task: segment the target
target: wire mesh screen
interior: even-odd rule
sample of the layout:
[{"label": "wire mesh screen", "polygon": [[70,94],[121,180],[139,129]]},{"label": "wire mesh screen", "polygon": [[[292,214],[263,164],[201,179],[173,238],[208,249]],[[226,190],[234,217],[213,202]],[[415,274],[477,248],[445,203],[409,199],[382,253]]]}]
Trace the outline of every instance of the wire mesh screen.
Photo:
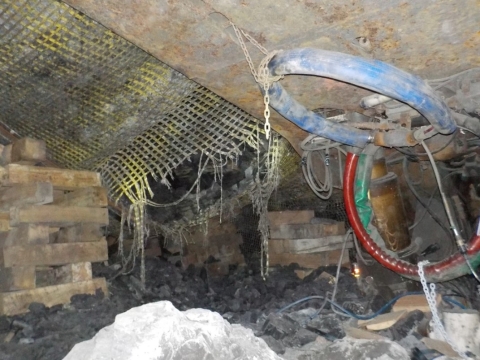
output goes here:
[{"label": "wire mesh screen", "polygon": [[[305,210],[314,210],[316,217],[330,219],[338,221],[343,221],[348,228],[349,225],[341,191],[335,189],[332,196],[329,200],[321,200],[312,192],[304,178],[302,172],[302,163],[301,158],[287,141],[283,140],[281,143],[283,148],[281,152],[282,156],[279,163],[281,178],[280,184],[275,192],[271,196],[268,206],[268,211]],[[259,218],[250,204],[242,208],[237,216],[231,220],[235,222],[239,233],[241,233],[244,241],[242,250],[246,258],[251,258],[255,261],[260,256],[261,242],[261,238],[258,228],[258,222]]]},{"label": "wire mesh screen", "polygon": [[236,156],[239,144],[247,140],[256,125],[256,120],[238,108],[182,75],[129,42],[62,2],[51,0],[22,1],[7,0],[0,2],[0,120],[21,136],[30,136],[45,140],[50,154],[58,164],[71,168],[81,168],[101,171],[111,193],[117,196],[146,178],[148,174],[164,179],[168,173],[190,155],[207,150],[213,155]]},{"label": "wire mesh screen", "polygon": [[[112,196],[116,198],[136,192],[144,196],[150,188],[147,179],[153,179],[167,185],[174,169],[191,157],[200,154],[208,158],[214,168],[220,168],[227,158],[234,159],[239,156],[245,143],[258,150],[258,121],[237,107],[189,79],[101,25],[63,3],[55,0],[4,0],[0,5],[0,121],[20,136],[29,136],[45,140],[52,160],[65,167],[99,171]],[[270,199],[269,210],[314,209],[319,216],[345,220],[345,214],[338,196],[327,202],[319,200],[309,189],[301,174],[299,157],[286,141],[282,141],[282,154],[280,164],[282,182]],[[260,254],[260,235],[258,231],[258,214],[253,210],[248,192],[234,199],[224,198],[225,202],[240,204],[241,211],[227,219],[235,223],[244,240],[243,254]],[[138,229],[143,229],[143,210],[139,209],[144,204],[145,198],[130,199],[132,204],[139,199],[135,220]],[[142,245],[144,232],[138,232],[138,249]],[[205,215],[193,212],[197,220]]]}]

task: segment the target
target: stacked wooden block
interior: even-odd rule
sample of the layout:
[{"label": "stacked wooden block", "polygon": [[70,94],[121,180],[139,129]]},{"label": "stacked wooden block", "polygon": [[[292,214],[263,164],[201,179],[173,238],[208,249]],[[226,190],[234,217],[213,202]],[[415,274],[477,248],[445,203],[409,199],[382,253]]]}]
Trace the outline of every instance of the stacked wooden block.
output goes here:
[{"label": "stacked wooden block", "polygon": [[230,222],[226,222],[220,223],[219,217],[215,217],[208,220],[207,229],[207,233],[205,233],[205,226],[197,226],[186,236],[187,240],[183,250],[182,263],[185,268],[192,264],[199,266],[205,265],[210,274],[215,275],[228,275],[229,265],[244,265],[245,261],[239,246],[243,243],[242,235],[238,234],[235,224]]},{"label": "stacked wooden block", "polygon": [[92,279],[91,262],[100,262],[108,259],[107,245],[101,229],[108,224],[107,193],[101,186],[99,174],[93,172],[34,166],[46,160],[44,141],[29,139],[22,139],[3,148],[2,159],[4,166],[0,168],[0,315],[11,315],[26,312],[31,302],[39,302],[49,306],[67,303],[74,294],[94,293],[99,287],[107,295],[105,278]]},{"label": "stacked wooden block", "polygon": [[[299,264],[303,269],[315,269],[321,266],[325,266],[337,264],[340,257],[345,233],[345,223],[324,219],[314,218],[314,211],[310,210],[303,211],[292,211],[270,212],[268,214],[270,227],[269,254],[269,263],[271,266],[278,265],[287,265],[295,263]],[[348,263],[348,253],[346,250],[342,263]],[[353,244],[350,239],[347,244],[347,248],[351,248]]]}]

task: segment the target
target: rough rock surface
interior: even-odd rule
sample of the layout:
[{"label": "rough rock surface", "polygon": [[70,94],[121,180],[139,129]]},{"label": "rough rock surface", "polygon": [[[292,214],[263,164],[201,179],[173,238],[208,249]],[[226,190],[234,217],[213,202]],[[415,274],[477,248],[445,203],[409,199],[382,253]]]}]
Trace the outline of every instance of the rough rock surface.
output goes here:
[{"label": "rough rock surface", "polygon": [[[42,304],[31,304],[29,313],[13,316],[0,316],[0,360],[62,360],[75,344],[91,339],[100,330],[113,323],[117,315],[144,304],[161,301],[171,301],[176,308],[182,311],[195,308],[204,308],[218,313],[231,324],[241,324],[244,328],[252,329],[255,335],[264,339],[273,351],[282,356],[291,348],[304,351],[296,359],[309,359],[305,351],[315,354],[314,348],[322,349],[327,345],[319,343],[323,340],[331,344],[345,337],[344,326],[353,327],[349,320],[332,312],[328,304],[319,315],[318,311],[324,300],[318,299],[301,303],[279,315],[277,311],[287,305],[305,297],[315,295],[324,296],[333,290],[333,285],[321,275],[324,271],[334,275],[336,267],[318,269],[303,280],[298,279],[294,271],[297,267],[291,266],[275,269],[264,281],[254,266],[231,268],[227,277],[211,277],[205,268],[188,267],[185,271],[163,258],[146,259],[146,287],[141,287],[139,267],[127,275],[120,275],[120,265],[112,258],[111,265],[93,264],[94,277],[107,277],[110,297],[106,298],[100,292],[95,295],[75,295],[69,304],[47,308]],[[336,301],[354,313],[363,314],[375,311],[390,299],[362,292],[357,286],[357,280],[343,270],[338,285]],[[380,335],[396,341],[409,353],[428,350],[420,340],[424,335],[417,327],[421,317],[414,313],[389,329],[381,331]],[[458,281],[456,289],[468,288],[473,295],[477,285]],[[480,308],[480,297],[470,297],[474,308]]]},{"label": "rough rock surface", "polygon": [[76,345],[64,360],[93,360],[116,359],[129,360],[140,359],[145,360],[168,359],[177,360],[216,359],[281,360],[267,345],[262,339],[255,337],[252,330],[244,328],[240,325],[231,325],[217,313],[202,309],[193,309],[182,312],[178,310],[168,301],[161,301],[137,307],[117,316],[113,324],[104,328],[92,339]]},{"label": "rough rock surface", "polygon": [[410,360],[410,357],[406,350],[398,344],[388,340],[361,340],[345,337],[344,339],[336,341],[332,343],[318,341],[308,344],[301,348],[297,349],[288,349],[283,356],[285,360],[311,360],[318,359],[341,360],[357,360],[361,359],[378,360]]}]

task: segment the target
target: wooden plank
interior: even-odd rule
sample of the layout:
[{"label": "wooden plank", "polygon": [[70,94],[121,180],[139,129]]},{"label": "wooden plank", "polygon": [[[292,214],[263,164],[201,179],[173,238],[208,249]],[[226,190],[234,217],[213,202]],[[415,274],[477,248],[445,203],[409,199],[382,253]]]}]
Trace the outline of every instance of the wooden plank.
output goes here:
[{"label": "wooden plank", "polygon": [[1,154],[1,162],[3,166],[5,166],[11,163],[11,156],[12,148],[12,144],[8,144],[3,147]]},{"label": "wooden plank", "polygon": [[16,226],[22,223],[29,223],[49,225],[54,227],[57,226],[61,227],[64,226],[73,225],[76,223],[91,223],[103,225],[108,225],[108,209],[106,208],[67,207],[50,205],[48,206],[33,206],[26,208],[11,208],[10,213],[11,225]]},{"label": "wooden plank", "polygon": [[313,210],[302,210],[300,211],[288,211],[268,212],[268,218],[270,227],[273,228],[278,227],[283,224],[309,224],[311,219],[314,218],[315,215]]},{"label": "wooden plank", "polygon": [[220,222],[220,217],[216,216],[211,218],[207,220],[207,224],[203,224],[194,226],[188,229],[186,236],[187,241],[192,242],[201,242],[205,239],[216,236],[224,236],[228,234],[236,234],[237,230],[235,224],[232,222],[227,221]]},{"label": "wooden plank", "polygon": [[26,290],[35,288],[35,266],[14,266],[16,267],[0,268],[0,291],[5,292],[9,291]]},{"label": "wooden plank", "polygon": [[11,162],[14,163],[24,161],[42,162],[46,160],[46,145],[45,141],[26,137],[17,140],[13,142],[12,146],[11,155]]},{"label": "wooden plank", "polygon": [[335,223],[323,224],[283,224],[277,227],[270,225],[270,238],[281,239],[305,239],[318,238],[336,235],[345,235],[345,222],[333,222]]},{"label": "wooden plank", "polygon": [[271,254],[281,254],[286,253],[284,245],[284,240],[282,239],[269,239],[268,242],[268,252]]},{"label": "wooden plank", "polygon": [[[409,295],[399,299],[392,307],[392,311],[398,311],[405,310],[410,311],[419,310],[425,312],[430,312],[430,308],[427,301],[425,295]],[[437,304],[440,304],[441,298],[441,294],[439,300],[437,297]]]},{"label": "wooden plank", "polygon": [[104,238],[104,233],[102,230],[100,225],[96,224],[87,223],[83,223],[72,226],[61,228],[58,233],[56,240],[57,243],[63,243],[86,242],[90,242],[99,241]]},{"label": "wooden plank", "polygon": [[0,188],[0,211],[7,211],[12,207],[27,205],[39,205],[51,203],[53,200],[53,186],[49,183],[36,183],[34,184],[18,184],[10,187]]},{"label": "wooden plank", "polygon": [[[278,265],[287,266],[291,264],[295,263],[299,264],[302,268],[313,269],[323,266],[333,265],[337,264],[340,256],[341,250],[334,250],[336,251],[329,252],[310,254],[287,254],[289,253],[277,254],[269,253],[269,266]],[[348,252],[345,252],[342,262],[343,266],[349,263]]]},{"label": "wooden plank", "polygon": [[92,267],[90,262],[82,262],[80,263],[68,264],[63,266],[57,267],[54,272],[55,274],[56,284],[69,283],[73,283],[91,280],[92,278]]},{"label": "wooden plank", "polygon": [[106,241],[104,240],[99,242],[81,243],[56,244],[34,245],[5,247],[0,250],[0,265],[7,267],[29,265],[63,265],[72,263],[87,262],[99,262],[108,260],[108,254]]},{"label": "wooden plank", "polygon": [[37,266],[35,267],[36,271],[36,288],[39,288],[47,286],[57,285],[60,283],[56,282],[55,273],[55,267],[47,266]]},{"label": "wooden plank", "polygon": [[[269,239],[269,251],[272,253],[280,253],[303,254],[325,252],[340,249],[343,247],[344,236],[332,236],[316,239],[295,239],[291,240],[283,239]],[[346,249],[353,248],[353,244],[352,240],[347,240]]]},{"label": "wooden plank", "polygon": [[16,184],[29,184],[39,182],[50,182],[55,188],[63,190],[73,190],[84,187],[101,186],[100,174],[94,172],[70,170],[48,167],[39,167],[14,164],[10,164],[5,167],[5,172],[2,177],[2,186],[8,186]]},{"label": "wooden plank", "polygon": [[69,303],[72,296],[78,294],[95,294],[96,289],[102,289],[106,297],[108,294],[107,285],[104,278],[97,278],[88,281],[50,286],[36,289],[12,292],[4,293],[0,293],[0,315],[13,315],[28,312],[28,306],[33,302],[39,302],[45,304],[48,308],[56,305]]},{"label": "wooden plank", "polygon": [[367,328],[367,330],[378,331],[390,328],[408,312],[405,310],[401,310],[379,315],[373,319],[369,320],[358,320],[358,326]]},{"label": "wooden plank", "polygon": [[7,232],[11,229],[10,222],[10,213],[8,212],[0,212],[0,232]]},{"label": "wooden plank", "polygon": [[[10,141],[15,141],[19,137],[7,130],[0,122],[0,134]],[[118,204],[111,200],[109,200],[109,206],[110,210],[114,211],[117,215],[121,216],[123,212],[123,206]],[[57,168],[60,166],[53,161],[47,159],[44,164],[49,167]],[[0,179],[4,178],[6,170],[2,167],[0,167]],[[0,160],[2,160],[0,165],[7,165],[3,161],[3,150],[2,152],[2,157]],[[99,186],[97,185],[91,185],[94,186]],[[5,148],[9,146],[7,145]]]},{"label": "wooden plank", "polygon": [[106,188],[102,187],[85,187],[64,194],[63,199],[59,199],[54,201],[53,205],[62,206],[92,207],[108,207],[108,199],[107,192]]},{"label": "wooden plank", "polygon": [[458,358],[458,353],[454,350],[452,348],[449,344],[443,341],[424,337],[421,341],[429,348],[437,351],[449,357],[454,358]]},{"label": "wooden plank", "polygon": [[57,189],[54,189],[53,192],[53,200],[52,204],[56,204],[64,200],[66,191]]},{"label": "wooden plank", "polygon": [[[284,240],[284,248],[286,252],[297,254],[310,253],[322,252],[340,249],[343,247],[344,240],[344,236],[330,236],[321,238],[313,239],[304,239]],[[353,244],[352,240],[347,240],[346,249],[353,248]]]},{"label": "wooden plank", "polygon": [[26,224],[21,224],[17,227],[12,228],[8,234],[3,246],[4,247],[25,245],[32,244],[49,244],[50,227],[44,225]]},{"label": "wooden plank", "polygon": [[9,232],[0,232],[0,248],[4,247],[4,246],[6,242],[6,240],[9,234]]}]

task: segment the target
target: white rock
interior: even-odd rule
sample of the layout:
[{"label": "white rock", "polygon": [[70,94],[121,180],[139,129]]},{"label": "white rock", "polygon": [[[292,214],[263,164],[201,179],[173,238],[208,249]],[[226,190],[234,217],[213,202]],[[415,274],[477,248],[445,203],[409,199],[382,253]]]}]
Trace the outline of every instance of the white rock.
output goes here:
[{"label": "white rock", "polygon": [[115,322],[99,331],[93,339],[77,344],[63,360],[159,360],[163,359],[180,360],[195,360],[199,359],[210,360],[220,359],[225,360],[235,359],[256,360],[282,360],[267,345],[262,339],[256,338],[251,330],[238,325],[231,325],[217,313],[202,309],[194,309],[183,312],[178,311],[168,300],[144,305],[130,310],[117,316]]}]

